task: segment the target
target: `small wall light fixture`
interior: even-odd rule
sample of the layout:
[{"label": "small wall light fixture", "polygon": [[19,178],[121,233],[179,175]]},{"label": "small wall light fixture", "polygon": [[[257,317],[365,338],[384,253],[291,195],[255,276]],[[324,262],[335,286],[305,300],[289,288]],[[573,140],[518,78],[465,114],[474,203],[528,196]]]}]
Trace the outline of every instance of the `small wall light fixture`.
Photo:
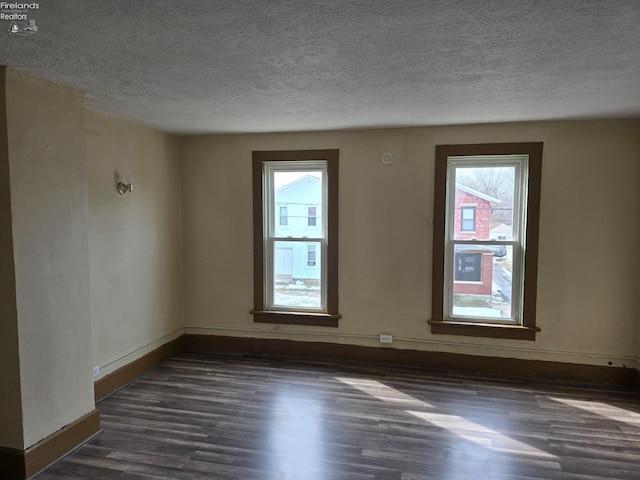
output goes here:
[{"label": "small wall light fixture", "polygon": [[120,195],[124,195],[129,192],[133,192],[133,177],[129,176],[126,183],[122,181],[118,182],[117,186],[117,190]]}]

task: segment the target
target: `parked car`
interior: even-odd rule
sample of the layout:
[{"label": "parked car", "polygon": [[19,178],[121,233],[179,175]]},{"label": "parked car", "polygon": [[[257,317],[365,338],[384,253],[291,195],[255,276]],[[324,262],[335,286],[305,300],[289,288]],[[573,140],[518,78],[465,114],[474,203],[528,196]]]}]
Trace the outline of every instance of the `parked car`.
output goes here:
[{"label": "parked car", "polygon": [[492,247],[494,257],[502,257],[506,256],[507,252],[507,249],[505,245],[497,245]]}]

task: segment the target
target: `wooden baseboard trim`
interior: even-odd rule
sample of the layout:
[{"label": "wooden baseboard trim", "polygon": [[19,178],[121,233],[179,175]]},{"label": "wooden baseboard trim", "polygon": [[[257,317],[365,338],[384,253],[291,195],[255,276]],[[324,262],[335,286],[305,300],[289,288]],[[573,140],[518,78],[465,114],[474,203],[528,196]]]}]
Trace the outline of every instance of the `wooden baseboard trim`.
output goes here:
[{"label": "wooden baseboard trim", "polygon": [[93,411],[29,448],[25,452],[25,469],[27,478],[37,473],[75,448],[92,436],[100,431],[100,414],[99,410],[95,409]]},{"label": "wooden baseboard trim", "polygon": [[471,355],[348,345],[340,344],[270,339],[186,334],[185,339],[185,351],[196,353],[220,353],[263,354],[276,356],[300,357],[402,365],[432,369],[504,376],[533,380],[562,382],[633,388],[640,374],[636,369],[533,360],[478,356]]},{"label": "wooden baseboard trim", "polygon": [[95,408],[93,411],[68,425],[24,451],[15,449],[0,448],[0,478],[22,480],[31,477],[59,459],[100,431],[100,412]]},{"label": "wooden baseboard trim", "polygon": [[164,344],[152,351],[111,373],[102,378],[94,383],[94,394],[96,403],[102,399],[123,387],[137,378],[150,370],[163,361],[182,351],[184,347],[184,334],[177,338]]}]

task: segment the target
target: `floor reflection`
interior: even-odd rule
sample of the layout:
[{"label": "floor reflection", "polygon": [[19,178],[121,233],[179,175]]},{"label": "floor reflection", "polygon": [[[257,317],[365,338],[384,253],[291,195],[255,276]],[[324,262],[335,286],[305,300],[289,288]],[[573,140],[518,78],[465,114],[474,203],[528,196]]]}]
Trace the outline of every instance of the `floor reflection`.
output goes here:
[{"label": "floor reflection", "polygon": [[299,389],[292,389],[278,392],[273,404],[268,442],[268,448],[270,455],[268,472],[270,480],[326,480],[327,476],[322,470],[323,451],[322,408],[322,402],[311,391]]}]

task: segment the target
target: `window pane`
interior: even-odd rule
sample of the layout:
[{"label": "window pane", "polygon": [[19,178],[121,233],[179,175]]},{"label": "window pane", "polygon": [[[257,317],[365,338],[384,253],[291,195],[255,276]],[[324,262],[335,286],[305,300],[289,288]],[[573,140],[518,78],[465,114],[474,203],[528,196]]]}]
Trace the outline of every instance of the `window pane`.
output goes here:
[{"label": "window pane", "polygon": [[482,253],[458,252],[455,254],[454,277],[456,281],[469,281],[480,282],[481,280],[482,260]]},{"label": "window pane", "polygon": [[316,207],[308,207],[308,212],[307,225],[310,226],[316,226],[317,214]]},{"label": "window pane", "polygon": [[307,266],[309,267],[313,267],[317,266],[317,244],[308,244],[307,247]]},{"label": "window pane", "polygon": [[[322,181],[322,171],[309,170],[301,171],[284,171],[278,170],[273,173],[274,192],[273,193],[274,211],[279,211],[281,221],[275,221],[274,237],[299,237],[312,236],[317,237],[322,236],[322,232],[314,232],[310,235],[308,226],[322,225],[322,196],[323,192]],[[282,223],[282,208],[286,209],[287,215],[287,224]],[[288,228],[280,228],[285,226]]]},{"label": "window pane", "polygon": [[512,165],[499,167],[463,167],[459,166],[455,168],[455,182],[454,239],[474,239],[483,240],[496,239],[500,236],[504,236],[508,240],[512,239],[514,216],[514,186],[516,171],[516,167]]},{"label": "window pane", "polygon": [[455,245],[454,250],[452,315],[457,316],[480,318],[511,319],[513,290],[512,278],[513,246],[490,244],[484,245]]},{"label": "window pane", "polygon": [[321,290],[322,286],[321,251],[321,242],[312,242],[306,243],[300,242],[274,241],[273,288],[273,306],[290,308],[313,309],[322,309],[322,299]]},{"label": "window pane", "polygon": [[475,211],[474,213],[475,208],[473,207],[463,207],[462,210],[462,219],[465,220],[473,220]]},{"label": "window pane", "polygon": [[461,231],[465,231],[467,232],[471,231],[475,231],[475,207],[461,207]]},{"label": "window pane", "polygon": [[288,207],[286,206],[280,206],[279,209],[279,225],[282,226],[287,226],[288,224]]}]

